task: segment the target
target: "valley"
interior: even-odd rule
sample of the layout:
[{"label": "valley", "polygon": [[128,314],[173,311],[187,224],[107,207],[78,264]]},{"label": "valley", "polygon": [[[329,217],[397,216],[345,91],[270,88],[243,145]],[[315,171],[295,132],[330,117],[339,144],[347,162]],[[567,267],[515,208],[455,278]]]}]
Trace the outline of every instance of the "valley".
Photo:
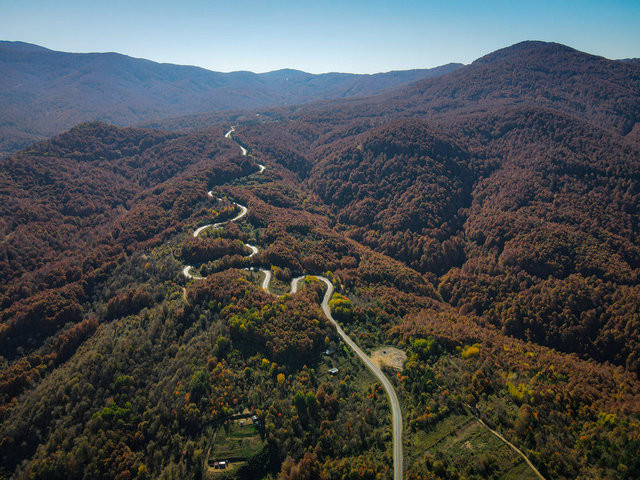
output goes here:
[{"label": "valley", "polygon": [[[636,104],[640,96],[640,68],[635,63],[604,59],[554,43],[522,42],[436,76],[374,88],[377,76],[359,96],[306,95],[304,102],[281,104],[268,102],[192,115],[135,117],[149,127],[123,127],[100,122],[84,123],[0,159],[0,478],[222,478],[208,462],[240,452],[229,477],[287,480],[390,479],[637,479],[640,420],[640,285],[640,150]],[[250,414],[263,421],[263,432],[240,432],[228,419]]]},{"label": "valley", "polygon": [[[338,334],[361,360],[369,371],[380,381],[388,397],[391,406],[392,416],[394,480],[403,480],[403,456],[402,415],[398,398],[392,385],[384,374],[343,330],[333,317],[328,304],[335,288],[328,278],[320,276],[315,276],[311,278],[321,280],[327,286],[322,302],[322,310],[327,319],[334,325]],[[261,287],[269,293],[269,286],[271,278],[271,270],[262,268],[258,269],[266,275]],[[304,276],[293,278],[291,282],[290,294],[297,294],[299,281],[305,280]],[[242,212],[227,222],[234,222],[240,220],[249,210],[244,206],[234,203]],[[218,228],[226,222],[200,227],[194,231],[193,236],[195,237],[206,228]],[[194,267],[187,266],[183,270],[183,275],[189,279],[203,280],[204,277],[190,275],[189,270]],[[258,252],[258,248],[248,244],[244,245],[253,252],[246,258],[250,258]],[[230,138],[235,129],[234,127],[225,134],[225,138]],[[240,145],[242,155],[247,157],[247,150]],[[266,167],[260,165],[259,173],[263,173]],[[208,196],[212,196],[210,191]]]}]

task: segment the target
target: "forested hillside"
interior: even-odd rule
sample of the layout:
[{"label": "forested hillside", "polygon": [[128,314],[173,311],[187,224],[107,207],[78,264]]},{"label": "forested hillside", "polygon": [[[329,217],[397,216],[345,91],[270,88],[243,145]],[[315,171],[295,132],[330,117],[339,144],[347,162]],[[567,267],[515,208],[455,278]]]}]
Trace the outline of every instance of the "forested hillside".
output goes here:
[{"label": "forested hillside", "polygon": [[[413,103],[415,112],[431,102],[429,91],[437,85],[458,85],[456,95],[443,94],[439,102],[451,102],[442,114],[415,119],[383,122],[377,114],[335,126],[327,117],[328,103],[287,114],[292,119],[277,128],[266,122],[243,130],[262,152],[294,169],[332,210],[338,227],[357,241],[389,255],[432,278],[444,300],[465,312],[475,312],[507,333],[591,358],[623,365],[638,373],[637,336],[637,291],[640,256],[638,233],[640,146],[631,131],[636,118],[623,101],[613,110],[609,98],[620,98],[623,84],[632,102],[639,99],[636,72],[618,68],[620,63],[592,57],[559,45],[527,42],[487,56],[445,77],[411,86],[409,99],[415,100],[415,92],[426,88],[423,101]],[[522,79],[532,72],[542,72],[527,83],[513,80],[521,93],[510,95],[505,85],[505,69]],[[483,85],[482,111],[474,99],[456,111],[454,99],[478,94],[477,84],[468,85],[469,77]],[[589,300],[564,304],[553,292],[561,286]],[[394,99],[375,104],[376,110],[406,113]],[[526,90],[547,92],[552,101],[528,102]],[[350,118],[354,107],[336,104],[335,118]],[[584,105],[581,118],[566,112],[570,103]],[[287,152],[272,149],[274,145],[291,145]],[[612,71],[621,79],[613,85],[609,80]],[[540,294],[548,311],[541,315]],[[577,77],[585,88],[574,90]],[[596,95],[597,86],[607,94]]]},{"label": "forested hillside", "polygon": [[[336,146],[336,154],[326,156],[312,170],[308,183],[325,202],[335,207],[337,220],[353,238],[404,262],[422,273],[435,273],[442,298],[467,312],[483,315],[507,333],[603,361],[612,361],[639,373],[637,319],[618,303],[633,303],[632,312],[639,309],[637,289],[640,253],[637,235],[639,194],[640,150],[575,119],[547,111],[520,109],[471,119],[461,125],[402,122],[376,130]],[[566,304],[552,292],[562,286],[586,299]],[[453,142],[435,132],[459,132],[462,127],[474,135],[458,135]],[[501,277],[499,281],[478,276],[479,270]],[[623,301],[617,293],[624,286],[630,287]],[[500,132],[487,139],[486,131]],[[540,295],[552,297],[535,301]]]},{"label": "forested hillside", "polygon": [[[405,479],[537,478],[521,456],[488,429],[493,429],[522,451],[546,479],[639,478],[640,427],[640,237],[640,144],[637,134],[638,75],[633,64],[597,58],[559,45],[527,42],[495,53],[445,76],[373,97],[274,109],[234,118],[233,138],[223,137],[230,125],[210,122],[215,115],[176,119],[189,133],[85,124],[5,159],[0,163],[2,308],[0,320],[0,478],[212,478],[207,465],[221,436],[234,430],[231,414],[248,411],[263,423],[257,450],[234,475],[240,478],[317,479],[392,479],[391,422],[385,393],[339,339],[320,309],[324,286],[313,275],[328,277],[337,290],[328,304],[346,332],[368,355],[393,346],[407,355],[401,370],[384,367],[399,397],[404,418]],[[238,217],[240,204],[248,209],[242,219],[192,235],[197,227]],[[260,288],[265,275],[249,268],[270,269],[273,295]],[[290,280],[307,274],[302,291],[289,295]],[[205,279],[184,278],[183,265],[192,265]],[[260,250],[250,256],[248,244]]]}]

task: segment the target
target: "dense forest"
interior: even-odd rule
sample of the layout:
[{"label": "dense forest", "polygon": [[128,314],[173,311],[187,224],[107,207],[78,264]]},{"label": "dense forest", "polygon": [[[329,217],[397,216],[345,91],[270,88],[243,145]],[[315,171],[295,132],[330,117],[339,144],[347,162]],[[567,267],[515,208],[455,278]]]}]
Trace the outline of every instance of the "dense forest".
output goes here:
[{"label": "dense forest", "polygon": [[[250,152],[243,157],[233,139],[223,138],[229,126],[210,116],[177,119],[180,129],[191,122],[188,133],[116,127],[100,123],[87,123],[0,161],[0,283],[0,478],[211,478],[206,467],[218,431],[230,430],[231,415],[247,410],[262,420],[261,450],[233,475],[242,478],[310,479],[391,479],[391,415],[385,393],[336,335],[320,309],[324,287],[312,275],[329,277],[337,290],[329,305],[347,333],[368,353],[392,345],[407,354],[402,370],[385,369],[399,396],[404,417],[405,478],[536,478],[520,456],[488,430],[493,429],[524,452],[545,478],[638,478],[640,474],[640,284],[640,140],[637,123],[640,69],[632,63],[613,62],[553,44],[525,43],[497,52],[455,72],[362,100],[336,100],[237,117],[234,138]],[[193,237],[196,227],[226,220],[237,214],[236,201],[249,209],[244,219]],[[277,297],[261,289],[262,275],[250,267],[270,268]],[[304,289],[289,295],[289,280],[307,274]],[[187,280],[180,270],[191,264],[207,279]],[[259,253],[249,258],[246,243],[259,246]]]}]

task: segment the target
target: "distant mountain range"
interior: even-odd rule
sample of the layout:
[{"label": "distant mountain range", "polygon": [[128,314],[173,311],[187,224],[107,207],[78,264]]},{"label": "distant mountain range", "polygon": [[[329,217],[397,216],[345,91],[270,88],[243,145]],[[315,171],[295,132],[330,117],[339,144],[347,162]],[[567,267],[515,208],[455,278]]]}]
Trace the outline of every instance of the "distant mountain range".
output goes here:
[{"label": "distant mountain range", "polygon": [[454,63],[435,68],[398,71],[368,75],[341,73],[313,74],[287,69],[260,74],[244,71],[228,73],[215,72],[197,67],[158,63],[114,53],[69,53],[54,51],[27,43],[2,41],[0,47],[0,155],[15,151],[33,142],[59,133],[80,122],[98,120],[120,125],[128,125],[159,118],[204,112],[246,109],[277,105],[297,104],[322,99],[370,95],[391,87],[453,71],[463,65]]},{"label": "distant mountain range", "polygon": [[[577,116],[609,131],[638,140],[640,136],[640,59],[612,60],[582,52],[561,44],[537,41],[526,41],[493,52],[449,73],[393,87],[372,96],[323,100],[303,105],[265,108],[260,114],[273,119],[306,120],[313,119],[326,125],[344,125],[354,119],[384,122],[390,117],[413,118],[453,117],[470,113],[482,114],[499,108],[528,107],[551,109]],[[149,127],[173,130],[180,130],[204,128],[213,122],[235,118],[218,112],[163,119],[146,123]]]},{"label": "distant mountain range", "polygon": [[582,52],[561,44],[536,41],[526,41],[491,53],[447,75],[421,80],[391,89],[371,97],[335,100],[274,111],[290,117],[315,115],[326,116],[328,112],[338,112],[341,117],[355,118],[388,116],[413,117],[429,117],[474,112],[485,112],[492,109],[513,106],[534,105],[538,108],[551,108],[575,115],[623,135],[633,132],[632,136],[640,135],[640,129],[636,126],[640,120],[640,69],[634,62],[612,60]]}]

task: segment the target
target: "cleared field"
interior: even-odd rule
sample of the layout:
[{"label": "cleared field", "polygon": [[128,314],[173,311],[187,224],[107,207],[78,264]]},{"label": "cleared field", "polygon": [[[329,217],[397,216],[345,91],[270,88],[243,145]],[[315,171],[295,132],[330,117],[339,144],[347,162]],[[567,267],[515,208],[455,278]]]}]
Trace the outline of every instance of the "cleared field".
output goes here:
[{"label": "cleared field", "polygon": [[492,434],[471,415],[451,415],[436,424],[432,430],[426,431],[418,431],[411,435],[409,440],[412,444],[411,451],[415,452],[412,461],[419,461],[424,456],[428,455],[441,459],[446,463],[461,468],[469,468],[485,478],[492,478],[504,480],[533,480],[538,478],[522,458],[507,445]]},{"label": "cleared field", "polygon": [[244,459],[251,457],[260,451],[263,446],[263,442],[260,437],[259,433],[252,424],[246,424],[243,426],[236,422],[231,422],[228,426],[228,432],[225,427],[221,427],[216,436],[210,459],[221,460],[241,458]]}]

